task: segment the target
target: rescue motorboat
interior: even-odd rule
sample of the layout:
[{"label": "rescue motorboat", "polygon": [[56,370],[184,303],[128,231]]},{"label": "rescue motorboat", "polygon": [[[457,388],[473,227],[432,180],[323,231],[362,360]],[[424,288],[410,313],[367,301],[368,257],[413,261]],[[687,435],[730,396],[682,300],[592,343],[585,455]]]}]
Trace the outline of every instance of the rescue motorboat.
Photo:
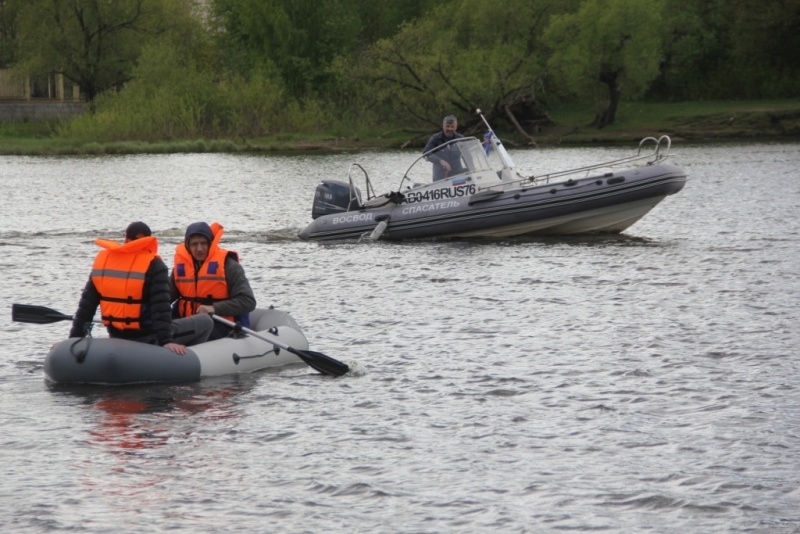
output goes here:
[{"label": "rescue motorboat", "polygon": [[[317,187],[312,207],[312,222],[298,234],[302,240],[328,240],[360,238],[394,240],[436,237],[453,238],[620,233],[635,223],[668,196],[681,191],[688,178],[681,168],[664,162],[670,156],[671,140],[667,135],[642,139],[636,154],[620,159],[552,173],[527,176],[521,175],[502,143],[485,120],[488,130],[483,143],[473,137],[458,138],[432,150],[415,160],[403,176],[397,190],[377,196],[367,172],[359,163],[351,163],[346,181],[324,180]],[[432,165],[444,158],[451,163],[451,170],[444,179],[432,180]],[[357,185],[363,179],[365,196]]]}]

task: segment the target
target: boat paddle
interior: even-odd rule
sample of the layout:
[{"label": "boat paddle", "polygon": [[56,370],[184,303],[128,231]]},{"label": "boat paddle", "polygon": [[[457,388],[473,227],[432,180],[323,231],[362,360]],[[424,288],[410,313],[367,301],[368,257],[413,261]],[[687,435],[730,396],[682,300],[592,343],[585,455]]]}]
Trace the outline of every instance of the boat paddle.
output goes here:
[{"label": "boat paddle", "polygon": [[12,321],[37,324],[49,324],[67,320],[72,321],[74,317],[43,306],[12,303]]},{"label": "boat paddle", "polygon": [[308,365],[322,374],[333,376],[341,376],[345,374],[350,370],[348,365],[324,354],[319,352],[308,350],[300,350],[284,344],[276,338],[268,334],[257,332],[245,327],[238,323],[233,322],[217,315],[211,314],[212,318],[217,321],[232,327],[235,331],[244,333],[267,342],[278,348],[286,350],[297,356]]}]

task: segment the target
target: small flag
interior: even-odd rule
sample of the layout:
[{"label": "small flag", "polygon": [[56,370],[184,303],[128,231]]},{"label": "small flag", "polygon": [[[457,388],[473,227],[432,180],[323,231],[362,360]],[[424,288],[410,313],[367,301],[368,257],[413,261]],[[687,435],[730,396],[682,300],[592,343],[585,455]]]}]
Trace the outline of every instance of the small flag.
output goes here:
[{"label": "small flag", "polygon": [[459,179],[455,179],[451,182],[454,187],[461,186],[467,183],[465,178],[457,178]]},{"label": "small flag", "polygon": [[482,144],[485,152],[488,157],[492,147],[492,140],[493,132],[490,131],[484,134],[484,141]]}]

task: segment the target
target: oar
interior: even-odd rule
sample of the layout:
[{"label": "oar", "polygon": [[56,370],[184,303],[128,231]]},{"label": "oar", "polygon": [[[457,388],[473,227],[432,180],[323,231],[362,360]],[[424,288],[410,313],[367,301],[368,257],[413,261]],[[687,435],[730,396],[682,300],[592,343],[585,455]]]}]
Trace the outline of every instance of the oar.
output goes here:
[{"label": "oar", "polygon": [[12,321],[39,324],[48,324],[66,320],[73,321],[73,316],[64,314],[50,308],[42,306],[12,303]]},{"label": "oar", "polygon": [[251,336],[269,343],[276,347],[286,350],[302,359],[305,363],[322,374],[333,376],[341,376],[345,374],[349,371],[349,366],[322,353],[308,350],[299,350],[284,344],[276,338],[270,335],[254,331],[217,315],[212,314],[212,318],[217,321],[232,327],[236,331],[245,333]]}]

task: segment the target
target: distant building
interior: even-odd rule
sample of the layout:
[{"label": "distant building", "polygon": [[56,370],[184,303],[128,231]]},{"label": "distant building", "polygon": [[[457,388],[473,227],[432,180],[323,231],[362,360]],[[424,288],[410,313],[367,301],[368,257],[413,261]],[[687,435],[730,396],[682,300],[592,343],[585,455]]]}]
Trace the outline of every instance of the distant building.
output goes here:
[{"label": "distant building", "polygon": [[24,100],[29,101],[35,99],[55,100],[62,102],[68,101],[73,102],[80,102],[80,90],[77,84],[66,84],[62,73],[51,73],[47,75],[36,77],[32,76],[24,77],[14,74],[8,69],[0,69],[0,100]]},{"label": "distant building", "polygon": [[79,88],[76,84],[66,83],[62,73],[52,73],[41,76],[21,76],[8,69],[0,69],[0,122],[36,121],[70,117],[83,111]]}]

